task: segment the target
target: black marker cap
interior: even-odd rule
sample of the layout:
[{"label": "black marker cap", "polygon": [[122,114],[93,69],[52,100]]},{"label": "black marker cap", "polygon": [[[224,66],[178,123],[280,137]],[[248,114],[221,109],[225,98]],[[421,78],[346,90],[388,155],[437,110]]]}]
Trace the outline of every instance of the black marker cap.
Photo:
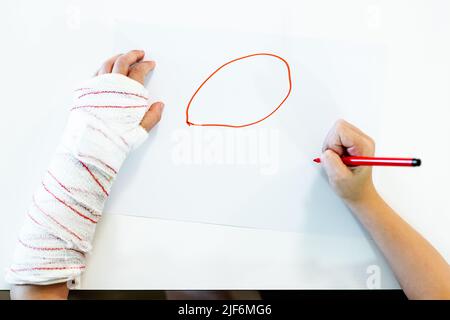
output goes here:
[{"label": "black marker cap", "polygon": [[421,160],[417,158],[413,158],[411,164],[413,167],[420,166],[421,164]]}]

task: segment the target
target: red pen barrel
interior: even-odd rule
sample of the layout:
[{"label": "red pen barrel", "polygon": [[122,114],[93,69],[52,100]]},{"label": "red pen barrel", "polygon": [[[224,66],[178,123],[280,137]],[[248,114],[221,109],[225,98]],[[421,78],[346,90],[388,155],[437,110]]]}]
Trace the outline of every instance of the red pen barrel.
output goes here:
[{"label": "red pen barrel", "polygon": [[342,160],[347,166],[387,166],[408,167],[421,166],[421,160],[416,158],[401,158],[379,157],[354,157],[348,156],[350,157],[343,157]]}]

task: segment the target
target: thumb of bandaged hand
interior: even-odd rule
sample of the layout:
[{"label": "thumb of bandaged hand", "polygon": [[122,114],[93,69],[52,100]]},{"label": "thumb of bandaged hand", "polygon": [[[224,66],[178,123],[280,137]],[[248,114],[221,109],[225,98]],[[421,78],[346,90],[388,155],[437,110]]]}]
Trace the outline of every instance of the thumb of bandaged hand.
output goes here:
[{"label": "thumb of bandaged hand", "polygon": [[120,74],[104,74],[90,80],[74,92],[74,103],[71,107],[68,123],[58,147],[49,167],[35,193],[19,237],[13,263],[6,275],[6,280],[13,284],[49,284],[77,280],[85,268],[85,254],[91,250],[95,227],[101,216],[105,202],[117,173],[128,154],[145,140],[148,134],[139,124],[148,108],[148,94],[146,89],[138,82]]}]

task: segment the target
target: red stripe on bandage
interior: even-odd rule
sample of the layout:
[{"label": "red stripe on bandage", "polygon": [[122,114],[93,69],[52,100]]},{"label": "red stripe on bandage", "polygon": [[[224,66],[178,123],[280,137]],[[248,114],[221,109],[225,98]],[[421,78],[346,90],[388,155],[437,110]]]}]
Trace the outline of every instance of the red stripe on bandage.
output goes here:
[{"label": "red stripe on bandage", "polygon": [[18,242],[25,247],[30,249],[42,251],[58,251],[63,250],[66,248],[58,247],[37,247],[29,245],[25,243],[20,239],[18,239]]},{"label": "red stripe on bandage", "polygon": [[79,96],[78,99],[88,95],[107,94],[114,94],[127,95],[134,96],[147,100],[147,97],[135,93],[120,91],[95,91],[91,92],[85,93]]},{"label": "red stripe on bandage", "polygon": [[56,178],[49,170],[47,171],[50,176],[64,189],[69,193],[71,193],[71,191]]},{"label": "red stripe on bandage", "polygon": [[41,271],[60,270],[71,270],[73,269],[78,270],[85,269],[85,266],[68,266],[66,267],[35,267],[31,268],[13,269],[9,269],[13,272],[34,271]]},{"label": "red stripe on bandage", "polygon": [[129,147],[130,147],[126,140],[121,136],[119,136],[120,138],[124,143],[126,145]]},{"label": "red stripe on bandage", "polygon": [[[117,145],[117,143],[103,131],[101,129],[91,126],[92,125],[87,125],[87,128],[92,129],[90,130],[96,131],[100,133],[106,138],[112,142],[113,144]],[[122,141],[125,144],[129,147],[128,143],[125,140],[122,136],[119,136]]]},{"label": "red stripe on bandage", "polygon": [[40,223],[32,216],[28,213],[27,214],[27,215],[33,222],[42,227],[45,227]]},{"label": "red stripe on bandage", "polygon": [[126,106],[106,106],[88,105],[82,105],[84,106],[79,106],[73,107],[69,110],[73,111],[72,110],[87,108],[102,109],[123,109],[140,108],[146,108],[149,106],[147,105]]},{"label": "red stripe on bandage", "polygon": [[51,195],[59,202],[81,217],[95,224],[98,222],[88,217],[77,210],[68,204],[63,200],[58,197],[49,190],[43,182],[42,181],[42,185],[47,192]]},{"label": "red stripe on bandage", "polygon": [[[32,216],[31,216],[29,212],[28,211],[27,215],[32,221],[41,227],[45,227],[40,223]],[[62,241],[66,241],[63,239],[52,234],[48,234],[49,238],[50,239],[54,239]],[[84,253],[75,249],[70,249],[68,250],[73,250],[78,252],[84,255]],[[40,211],[40,208],[39,209]]]},{"label": "red stripe on bandage", "polygon": [[24,242],[20,239],[18,239],[19,243],[25,247],[33,250],[42,251],[56,251],[67,250],[74,251],[83,255],[84,255],[84,253],[78,250],[72,248],[56,247],[38,247],[30,245]]},{"label": "red stripe on bandage", "polygon": [[80,203],[78,204],[86,210],[86,211],[90,212],[90,214],[96,217],[101,217],[101,214],[98,214],[96,213],[91,209]]},{"label": "red stripe on bandage", "polygon": [[[105,123],[105,121],[100,117],[94,113],[87,111],[87,113],[88,113],[94,117],[99,120],[103,123]],[[127,141],[121,136],[119,135],[120,138],[124,143],[125,144],[129,147],[129,145]],[[88,126],[96,130],[97,130],[101,131],[100,130],[91,126]],[[102,133],[104,134],[103,131]],[[134,121],[133,122],[134,124]]]},{"label": "red stripe on bandage", "polygon": [[[78,155],[81,157],[93,159],[93,160],[97,161],[109,169],[115,174],[117,174],[117,171],[106,163],[100,159],[93,156],[88,155],[80,153]],[[81,162],[80,159],[79,161]]]},{"label": "red stripe on bandage", "polygon": [[[66,231],[72,235],[76,238],[81,241],[83,241],[81,237],[67,227],[62,224],[58,221],[52,216],[44,211],[43,209],[38,206],[36,200],[34,196],[33,197],[33,202],[36,207],[36,208],[53,221]],[[42,227],[42,224],[38,224],[41,225]]]},{"label": "red stripe on bandage", "polygon": [[106,190],[95,175],[92,172],[85,163],[80,160],[79,161],[82,165],[88,172],[90,175],[105,194],[107,196],[109,196],[108,192]]},{"label": "red stripe on bandage", "polygon": [[[95,197],[98,197],[98,194],[94,192],[91,192],[91,191],[78,188],[71,187],[69,188],[65,186],[49,171],[48,170],[49,175],[63,188],[68,192],[72,194],[71,190],[81,193],[88,194]],[[78,204],[82,207],[92,215],[97,217],[101,217],[101,215],[99,214],[97,214],[92,210],[81,204]]]},{"label": "red stripe on bandage", "polygon": [[70,187],[70,190],[73,192],[83,193],[83,194],[92,196],[97,197],[100,195],[97,192],[83,189],[74,187]]}]

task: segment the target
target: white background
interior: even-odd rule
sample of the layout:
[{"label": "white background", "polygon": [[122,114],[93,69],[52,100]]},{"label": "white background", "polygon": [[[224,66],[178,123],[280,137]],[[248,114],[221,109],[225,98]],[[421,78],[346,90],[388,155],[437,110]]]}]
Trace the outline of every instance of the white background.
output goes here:
[{"label": "white background", "polygon": [[[415,155],[423,158],[424,166],[416,170],[385,168],[374,173],[379,190],[398,212],[450,259],[448,184],[450,174],[445,162],[450,156],[450,127],[448,123],[450,112],[450,21],[450,3],[446,1],[330,1],[125,1],[4,1],[0,13],[1,62],[2,113],[0,130],[2,145],[0,193],[2,202],[0,233],[0,268],[6,268],[11,258],[16,237],[33,191],[40,179],[63,130],[71,89],[79,82],[94,73],[103,60],[125,44],[118,42],[120,32],[132,24],[159,29],[195,29],[210,33],[251,33],[326,43],[347,43],[379,48],[383,55],[382,79],[382,96],[378,96],[375,126],[368,132],[376,139],[378,153],[388,155]],[[345,210],[340,207],[336,217],[331,212],[313,219],[308,232],[283,232],[133,217],[121,215],[139,213],[120,211],[118,215],[106,214],[99,226],[95,246],[82,286],[86,288],[299,288],[363,288],[367,287],[368,271],[379,268],[382,288],[396,287],[397,283],[377,249]],[[344,107],[337,115],[345,117],[363,127],[370,126],[370,120],[352,116]],[[181,116],[182,108],[168,104],[164,116],[168,122]],[[324,115],[324,121],[317,123],[317,131],[324,134],[332,122],[331,115]],[[335,81],[335,87],[327,86],[326,97],[339,97],[341,82]],[[169,91],[155,83],[154,97],[171,101],[171,96],[157,96]],[[132,38],[131,44],[152,48],[145,37]],[[146,206],[150,208],[153,194],[144,194]],[[180,69],[189,61],[174,61]],[[353,232],[346,233],[351,222]],[[164,123],[157,129],[164,133]],[[135,174],[146,172],[140,168]],[[298,212],[302,215],[315,212]]]}]

